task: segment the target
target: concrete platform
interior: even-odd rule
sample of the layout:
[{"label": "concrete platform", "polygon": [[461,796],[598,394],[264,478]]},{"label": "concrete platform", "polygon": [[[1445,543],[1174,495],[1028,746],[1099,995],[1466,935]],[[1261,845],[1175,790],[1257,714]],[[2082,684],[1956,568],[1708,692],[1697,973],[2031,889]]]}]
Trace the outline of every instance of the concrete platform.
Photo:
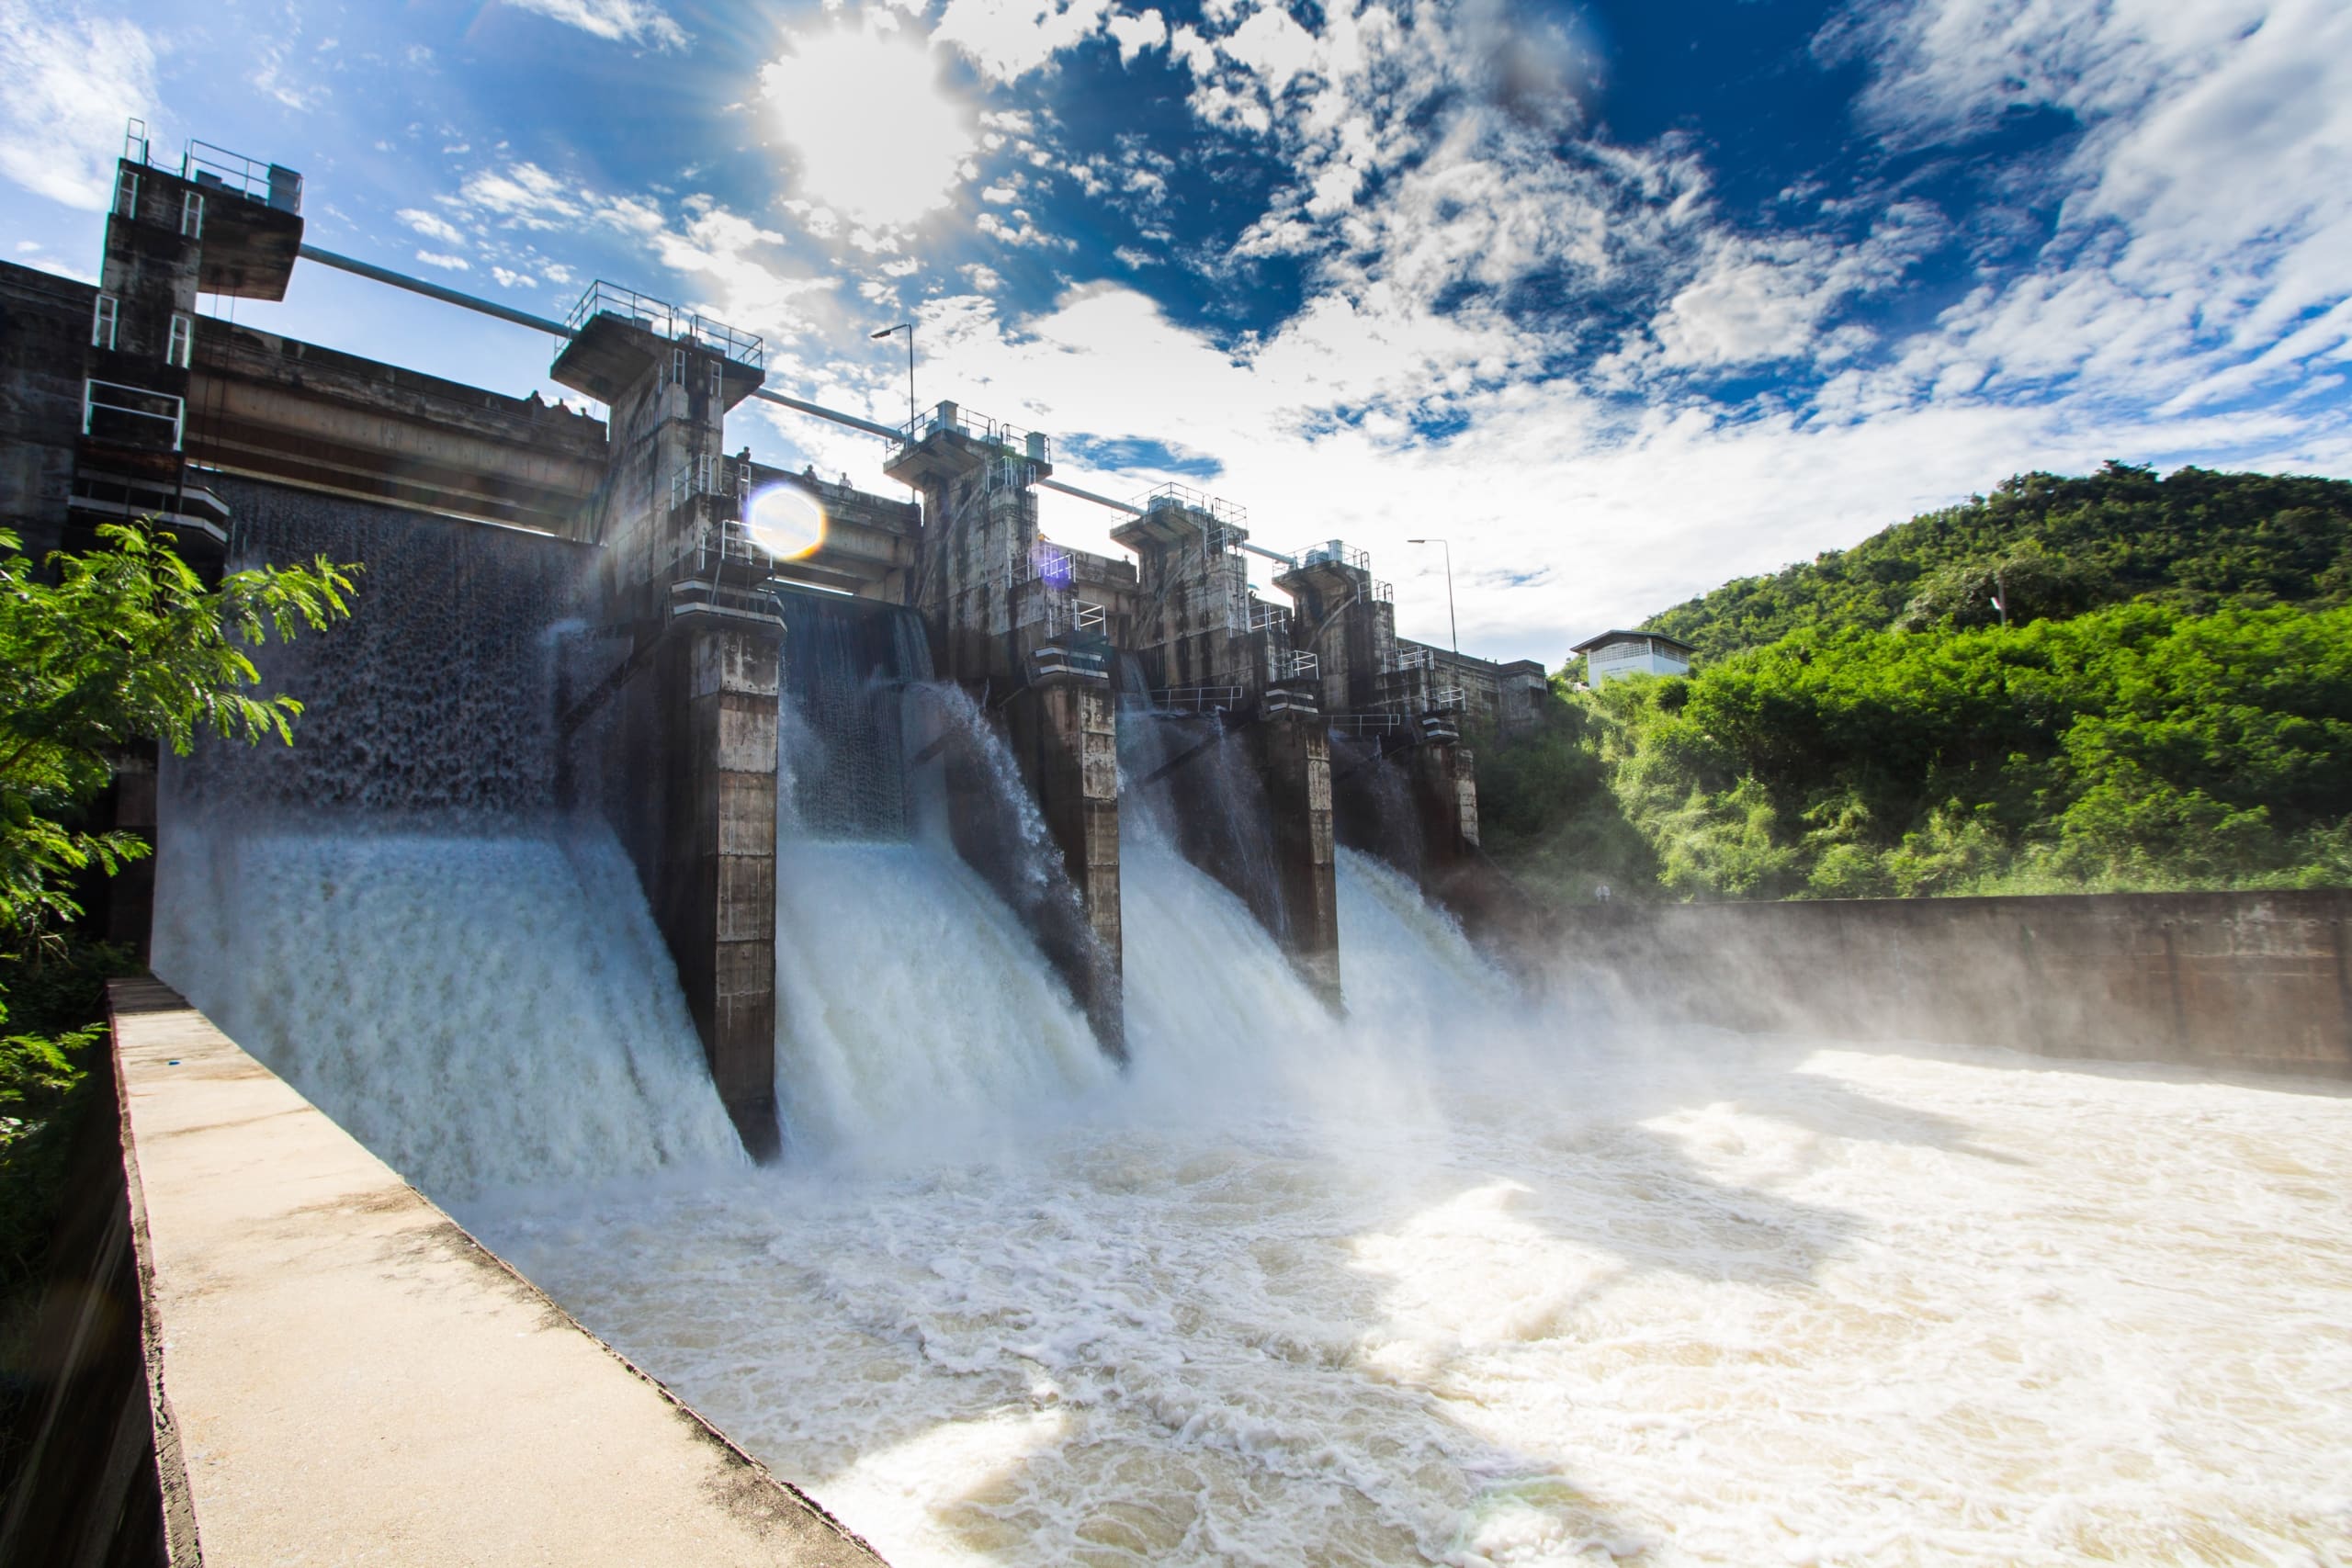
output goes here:
[{"label": "concrete platform", "polygon": [[128,980],[111,987],[134,1221],[144,1208],[140,1247],[165,1504],[178,1545],[191,1513],[205,1564],[744,1564],[874,1568],[881,1560],[804,1497],[772,1476],[490,1253],[335,1124],[160,983]]}]

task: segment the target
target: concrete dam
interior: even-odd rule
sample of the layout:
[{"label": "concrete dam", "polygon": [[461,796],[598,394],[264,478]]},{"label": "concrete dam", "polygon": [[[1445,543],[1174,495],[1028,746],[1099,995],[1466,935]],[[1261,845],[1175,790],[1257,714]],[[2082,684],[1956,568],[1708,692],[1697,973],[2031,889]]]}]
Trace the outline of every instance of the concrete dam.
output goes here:
[{"label": "concrete dam", "polygon": [[[2312,1330],[2352,1287],[2342,1093],[2302,1079],[2057,1064],[1966,1042],[1904,1054],[1781,1032],[1730,1034],[1645,1008],[1673,965],[1602,951],[1611,987],[1586,985],[1480,858],[1468,726],[1505,731],[1534,716],[1543,670],[1401,639],[1373,561],[1340,539],[1277,550],[1237,505],[1172,485],[1114,503],[1130,559],[1041,536],[1050,434],[941,402],[901,428],[823,410],[767,381],[764,346],[750,333],[607,283],[553,328],[555,378],[605,417],[461,386],[197,314],[198,292],[277,298],[300,265],[300,178],[252,175],[246,189],[155,164],[142,144],[108,224],[96,288],[0,265],[10,394],[3,510],[36,547],[85,544],[96,523],[158,514],[209,570],[324,557],[365,565],[347,624],[259,653],[269,687],[305,703],[293,748],[202,748],[125,763],[116,818],[154,835],[153,875],[119,878],[110,917],[163,985],[117,993],[119,1089],[141,1219],[113,1244],[162,1318],[139,1401],[177,1391],[153,1457],[164,1517],[204,1536],[202,1558],[260,1561],[302,1499],[344,1483],[340,1461],[256,1473],[258,1409],[311,1408],[374,1466],[400,1560],[509,1562],[544,1536],[439,1537],[434,1506],[530,1514],[547,1472],[609,1449],[643,1486],[601,1506],[675,1533],[567,1559],[916,1563],[2278,1561],[2313,1541],[2352,1540],[2339,1480],[2320,1457],[2352,1438],[2342,1337]],[[537,1415],[487,1350],[454,1394],[517,1422],[466,1439],[398,1426],[405,1396],[368,1381],[373,1340],[288,1350],[288,1393],[213,1370],[235,1314],[272,1271],[412,1220],[418,1243],[362,1249],[336,1279],[369,1311],[426,1297],[414,1269],[495,1272],[434,1332],[526,1342],[595,1335],[694,1419],[698,1460],[663,1449],[644,1410]],[[763,464],[728,422],[755,396],[859,424],[911,501]],[[172,1252],[219,1194],[269,1190],[278,1135],[304,1113],[355,1138],[332,1199],[288,1177],[266,1218],[214,1215],[219,1250]],[[441,1441],[520,1458],[504,1501],[391,1505]],[[792,1539],[686,1551],[701,1532],[790,1513],[737,1472],[703,1475],[714,1443],[807,1489],[813,1513]],[[602,1387],[585,1362],[548,1363],[548,1387]],[[262,1262],[234,1255],[240,1228],[279,1248]]]}]

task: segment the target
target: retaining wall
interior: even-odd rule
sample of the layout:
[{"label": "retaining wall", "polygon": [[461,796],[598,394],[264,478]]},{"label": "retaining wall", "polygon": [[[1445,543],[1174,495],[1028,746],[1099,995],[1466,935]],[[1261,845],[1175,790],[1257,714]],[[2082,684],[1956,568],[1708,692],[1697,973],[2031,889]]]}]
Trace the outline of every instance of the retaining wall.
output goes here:
[{"label": "retaining wall", "polygon": [[2352,1075],[2352,890],[2306,892],[2153,894],[1655,906],[1606,903],[1561,911],[1547,932],[1569,970],[1650,1008],[1747,1032],[1800,1032],[1849,1040],[1928,1040],[1996,1045],[2064,1056],[2170,1061],[2324,1075]]},{"label": "retaining wall", "polygon": [[0,1518],[0,1562],[183,1567],[311,1562],[772,1565],[786,1568],[880,1568],[877,1557],[573,1321],[167,987],[153,981],[114,982],[109,995],[119,1121],[96,1115],[58,1258],[59,1353],[37,1398],[40,1436]]}]

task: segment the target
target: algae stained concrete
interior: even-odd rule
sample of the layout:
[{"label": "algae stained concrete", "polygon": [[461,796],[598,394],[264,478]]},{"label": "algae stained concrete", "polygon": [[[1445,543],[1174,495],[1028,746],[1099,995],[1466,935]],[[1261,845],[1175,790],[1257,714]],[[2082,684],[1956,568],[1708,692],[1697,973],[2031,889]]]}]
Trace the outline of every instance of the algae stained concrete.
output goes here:
[{"label": "algae stained concrete", "polygon": [[128,1138],[144,1205],[150,1364],[157,1370],[158,1405],[175,1423],[205,1564],[352,1562],[454,1564],[747,1564],[873,1568],[880,1559],[563,1314],[327,1118],[163,985],[117,981],[111,995]]}]

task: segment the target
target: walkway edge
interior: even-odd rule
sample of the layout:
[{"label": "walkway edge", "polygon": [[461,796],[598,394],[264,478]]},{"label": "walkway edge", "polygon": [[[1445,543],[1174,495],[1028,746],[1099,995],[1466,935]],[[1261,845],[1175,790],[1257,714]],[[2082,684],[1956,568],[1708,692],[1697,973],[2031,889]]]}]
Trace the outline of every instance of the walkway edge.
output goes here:
[{"label": "walkway edge", "polygon": [[785,1564],[810,1568],[876,1568],[881,1560],[805,1495],[773,1476],[658,1382],[594,1337],[167,987],[145,979],[113,982],[108,996],[159,1453],[183,1529],[171,1530],[175,1568],[201,1530],[201,1561],[220,1568],[257,1562],[356,1561],[481,1564]]}]

